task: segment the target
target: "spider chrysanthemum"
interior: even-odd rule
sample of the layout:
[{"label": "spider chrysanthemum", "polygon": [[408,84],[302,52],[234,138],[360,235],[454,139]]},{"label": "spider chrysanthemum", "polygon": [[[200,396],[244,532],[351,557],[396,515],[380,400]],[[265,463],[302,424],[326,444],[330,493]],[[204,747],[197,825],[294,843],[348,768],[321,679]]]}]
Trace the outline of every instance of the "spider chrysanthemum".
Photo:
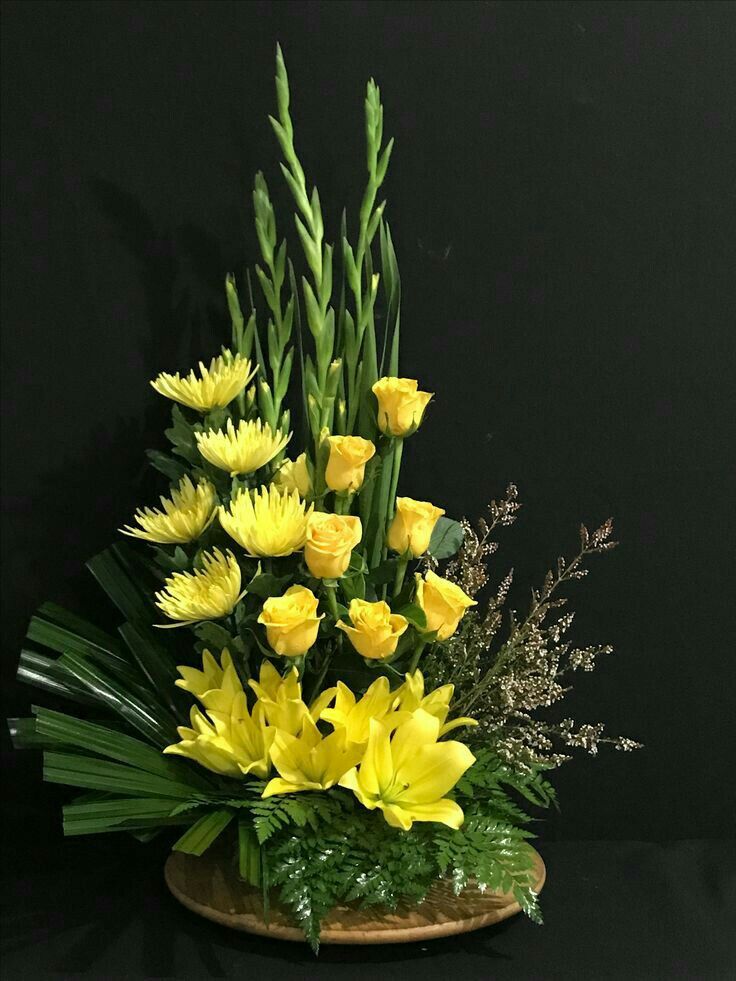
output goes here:
[{"label": "spider chrysanthemum", "polygon": [[180,482],[178,488],[172,490],[170,499],[164,497],[160,498],[163,510],[152,508],[138,509],[133,517],[140,527],[126,526],[120,530],[124,534],[151,542],[163,544],[184,544],[198,539],[214,517],[217,500],[214,488],[208,481],[202,481],[195,486],[187,475]]},{"label": "spider chrysanthemum", "polygon": [[258,369],[253,368],[249,359],[243,358],[240,354],[232,355],[228,350],[222,355],[212,359],[208,368],[203,362],[199,362],[199,378],[192,369],[186,377],[180,377],[179,373],[171,374],[162,372],[150,383],[156,391],[174,401],[203,413],[226,407],[244,388]]},{"label": "spider chrysanthemum", "polygon": [[175,573],[166,579],[164,589],[156,594],[156,604],[166,616],[182,625],[220,618],[230,614],[243,594],[241,590],[241,571],[235,556],[228,550],[224,553],[217,549],[210,553],[204,553],[202,560],[202,568],[190,573]]},{"label": "spider chrysanthemum", "polygon": [[305,544],[307,521],[314,507],[307,507],[296,490],[287,492],[272,485],[255,491],[240,491],[228,508],[221,506],[219,510],[219,521],[224,530],[252,556],[266,557],[285,556],[301,550]]},{"label": "spider chrysanthemum", "polygon": [[285,435],[278,430],[272,431],[270,426],[260,420],[250,421],[241,420],[236,428],[229,418],[225,430],[210,431],[203,433],[195,433],[198,448],[201,455],[217,468],[227,471],[231,476],[246,475],[254,472],[268,463],[281,452],[291,438],[291,434]]}]

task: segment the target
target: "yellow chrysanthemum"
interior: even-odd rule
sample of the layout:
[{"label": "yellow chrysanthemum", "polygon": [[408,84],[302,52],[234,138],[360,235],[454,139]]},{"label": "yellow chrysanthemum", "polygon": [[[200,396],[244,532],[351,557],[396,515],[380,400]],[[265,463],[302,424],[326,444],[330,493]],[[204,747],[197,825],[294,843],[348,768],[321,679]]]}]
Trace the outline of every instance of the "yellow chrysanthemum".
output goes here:
[{"label": "yellow chrysanthemum", "polygon": [[202,413],[225,407],[242,391],[258,368],[251,368],[251,362],[238,354],[233,357],[229,351],[225,351],[222,355],[212,359],[208,369],[203,362],[199,362],[200,377],[196,376],[193,370],[184,379],[178,374],[160,373],[151,384],[156,391],[170,399]]},{"label": "yellow chrysanthemum", "polygon": [[224,555],[218,548],[211,553],[205,553],[203,557],[203,568],[192,573],[175,573],[165,581],[165,588],[156,594],[156,603],[165,615],[182,626],[204,620],[218,619],[231,613],[241,596],[241,570],[233,554],[228,549]]},{"label": "yellow chrysanthemum", "polygon": [[119,530],[124,534],[151,542],[166,544],[181,544],[197,540],[215,516],[216,495],[213,486],[207,481],[200,482],[195,486],[186,475],[181,481],[178,487],[171,492],[171,499],[160,497],[163,510],[147,508],[137,510],[134,517],[140,527],[136,528],[128,525]]},{"label": "yellow chrysanthemum", "polygon": [[313,506],[307,507],[297,491],[283,492],[277,487],[272,485],[253,491],[240,490],[228,508],[219,507],[219,521],[224,530],[252,556],[265,557],[285,556],[303,549],[306,537],[307,521],[313,510]]},{"label": "yellow chrysanthemum", "polygon": [[254,472],[268,463],[284,448],[291,438],[291,434],[285,435],[279,431],[273,432],[270,426],[260,420],[252,421],[241,420],[236,430],[232,420],[228,419],[225,432],[221,430],[195,433],[196,442],[200,453],[205,459],[218,468],[229,472],[231,476],[246,475]]}]

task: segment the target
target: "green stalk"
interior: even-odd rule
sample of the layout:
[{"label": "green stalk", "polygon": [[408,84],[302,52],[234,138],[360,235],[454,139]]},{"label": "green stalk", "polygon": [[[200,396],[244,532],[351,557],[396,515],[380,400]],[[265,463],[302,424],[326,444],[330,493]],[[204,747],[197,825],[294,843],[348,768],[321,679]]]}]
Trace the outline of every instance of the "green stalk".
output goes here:
[{"label": "green stalk", "polygon": [[400,592],[402,588],[410,556],[410,552],[400,556],[398,560],[394,584],[393,591],[393,597],[396,597]]},{"label": "green stalk", "polygon": [[374,568],[385,554],[386,516],[390,491],[392,470],[395,453],[394,440],[390,437],[386,454],[382,454],[382,462],[383,466],[380,477],[378,496],[374,494],[372,500],[371,524],[374,531],[374,535],[371,549],[370,566]]},{"label": "green stalk", "polygon": [[313,702],[319,694],[331,660],[332,653],[330,650],[325,656],[321,667],[314,684],[309,703]]},{"label": "green stalk", "polygon": [[395,506],[403,449],[403,438],[394,438],[393,445],[393,454],[391,470],[391,481],[387,499],[382,502],[382,506],[380,511],[381,519],[384,523],[383,527],[384,531],[381,556],[382,560],[386,558],[387,552],[387,547],[385,543],[385,536],[395,512]]},{"label": "green stalk", "polygon": [[417,668],[422,654],[426,646],[426,641],[420,638],[414,650],[412,658],[408,670],[408,674],[413,674]]},{"label": "green stalk", "polygon": [[339,613],[337,607],[336,594],[335,596],[336,587],[332,587],[326,586],[325,589],[328,605],[336,623],[339,618]]}]

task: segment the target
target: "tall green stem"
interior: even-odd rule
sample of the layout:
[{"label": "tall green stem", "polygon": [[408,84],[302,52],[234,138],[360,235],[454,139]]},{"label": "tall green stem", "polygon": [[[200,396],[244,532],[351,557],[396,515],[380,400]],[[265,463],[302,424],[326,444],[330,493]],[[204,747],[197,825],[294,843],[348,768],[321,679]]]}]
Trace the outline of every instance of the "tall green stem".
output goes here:
[{"label": "tall green stem", "polygon": [[399,557],[397,564],[396,572],[393,590],[393,598],[398,595],[402,588],[409,559],[409,555],[408,553]]},{"label": "tall green stem", "polygon": [[420,659],[426,645],[426,642],[420,638],[415,648],[408,670],[408,674],[412,674],[416,671]]},{"label": "tall green stem", "polygon": [[390,487],[387,501],[382,502],[383,506],[381,514],[381,519],[384,523],[384,541],[381,555],[382,559],[386,559],[387,549],[385,542],[385,536],[395,511],[395,506],[403,449],[403,438],[394,438],[393,449]]},{"label": "tall green stem", "polygon": [[333,616],[336,622],[339,618],[339,613],[337,607],[336,594],[335,596],[336,588],[327,586],[325,589],[328,605]]}]

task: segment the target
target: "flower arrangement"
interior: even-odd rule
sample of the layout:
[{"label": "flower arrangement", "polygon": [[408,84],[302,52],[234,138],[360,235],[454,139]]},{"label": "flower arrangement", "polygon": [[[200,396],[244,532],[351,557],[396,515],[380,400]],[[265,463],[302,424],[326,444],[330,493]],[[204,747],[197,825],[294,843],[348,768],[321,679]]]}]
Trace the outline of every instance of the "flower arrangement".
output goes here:
[{"label": "flower arrangement", "polygon": [[[337,251],[326,240],[318,191],[310,190],[295,148],[286,69],[279,49],[276,68],[277,116],[270,119],[283,154],[282,171],[293,200],[301,263],[279,236],[266,180],[256,175],[253,201],[260,256],[245,313],[234,275],[224,281],[232,331],[228,348],[186,375],[163,372],[150,384],[171,403],[170,451],[149,450],[150,462],[171,484],[159,508],[143,507],[121,531],[134,542],[116,544],[89,562],[90,569],[125,621],[111,633],[49,603],[32,619],[18,677],[74,705],[74,712],[36,707],[31,718],[10,721],[16,745],[44,748],[44,778],[85,791],[64,808],[64,830],[69,835],[125,831],[145,840],[180,825],[174,850],[200,856],[217,840],[230,846],[245,885],[262,890],[265,916],[272,896],[284,903],[316,949],[324,915],[346,901],[391,908],[401,901],[420,903],[436,880],[448,877],[459,894],[471,879],[483,888],[509,890],[532,919],[541,919],[533,886],[530,818],[520,806],[547,807],[556,799],[546,776],[577,745],[594,753],[604,739],[602,726],[549,721],[544,711],[567,693],[569,673],[591,669],[609,647],[573,647],[565,638],[573,616],[561,610],[560,586],[585,574],[587,557],[613,548],[610,521],[591,533],[582,528],[579,554],[550,571],[524,617],[513,612],[504,631],[502,611],[512,578],[489,590],[488,558],[496,551],[495,531],[514,522],[520,505],[513,484],[476,527],[449,517],[438,503],[398,496],[404,440],[415,437],[434,396],[400,374],[400,278],[381,192],[394,143],[384,141],[380,91],[371,79],[366,94],[367,181],[353,244],[343,215]],[[303,431],[297,436],[290,421],[299,408]],[[607,741],[626,751],[637,744],[622,738]]]}]

